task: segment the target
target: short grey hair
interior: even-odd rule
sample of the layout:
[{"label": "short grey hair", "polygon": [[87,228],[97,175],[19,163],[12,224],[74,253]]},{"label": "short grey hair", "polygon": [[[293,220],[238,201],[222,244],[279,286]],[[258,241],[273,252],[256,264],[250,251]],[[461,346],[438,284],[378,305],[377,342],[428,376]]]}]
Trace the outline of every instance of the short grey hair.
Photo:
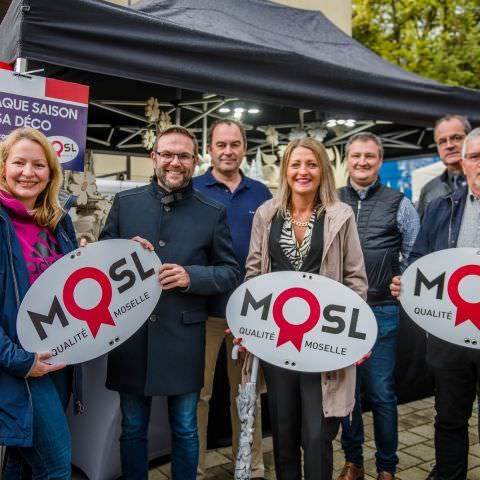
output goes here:
[{"label": "short grey hair", "polygon": [[383,158],[384,150],[382,142],[380,137],[371,132],[366,131],[360,132],[355,134],[350,137],[346,145],[346,151],[345,155],[348,159],[349,151],[351,146],[355,141],[359,141],[363,142],[372,141],[377,145],[379,152],[380,157]]},{"label": "short grey hair", "polygon": [[446,121],[457,120],[461,122],[463,126],[465,134],[469,134],[471,132],[472,128],[470,123],[467,117],[457,114],[447,114],[440,118],[435,122],[434,129],[434,139],[436,142],[436,132],[441,123],[446,122]]},{"label": "short grey hair", "polygon": [[480,127],[479,127],[469,132],[464,141],[462,148],[462,158],[465,158],[467,150],[468,143],[476,138],[480,137]]}]

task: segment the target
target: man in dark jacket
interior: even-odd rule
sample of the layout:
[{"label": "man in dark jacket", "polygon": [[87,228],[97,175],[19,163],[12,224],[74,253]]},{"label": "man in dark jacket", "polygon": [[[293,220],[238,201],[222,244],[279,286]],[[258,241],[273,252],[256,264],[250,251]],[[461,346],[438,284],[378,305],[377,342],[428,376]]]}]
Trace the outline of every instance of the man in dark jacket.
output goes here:
[{"label": "man in dark jacket", "polygon": [[341,440],[346,462],[338,480],[358,480],[364,477],[362,444],[364,440],[360,391],[361,385],[372,406],[375,433],[377,480],[389,480],[394,479],[398,457],[396,452],[398,440],[397,409],[393,375],[395,364],[399,311],[396,300],[390,295],[389,287],[392,277],[401,272],[401,261],[405,264],[419,228],[418,216],[411,202],[401,193],[381,184],[378,173],[383,161],[383,147],[380,139],[372,133],[362,132],[351,137],[346,148],[347,165],[349,173],[349,181],[347,186],[339,190],[340,199],[351,206],[354,210],[368,278],[368,292],[367,301],[374,313],[378,324],[378,336],[370,358],[359,367],[355,407],[351,419],[345,419],[342,423],[342,436]]},{"label": "man in dark jacket", "polygon": [[[466,185],[466,181],[463,172],[461,162],[461,152],[465,136],[471,131],[471,125],[466,117],[459,115],[446,115],[436,121],[434,129],[434,137],[439,155],[446,168],[444,172],[431,180],[426,184],[422,188],[417,206],[417,211],[422,218],[427,206],[433,199],[444,196]],[[426,479],[427,480],[433,480],[435,477],[435,466]]]},{"label": "man in dark jacket", "polygon": [[233,289],[239,281],[239,269],[234,253],[224,207],[193,190],[191,179],[198,158],[196,138],[185,128],[175,125],[158,134],[152,156],[155,175],[150,185],[117,194],[102,234],[101,239],[120,238],[133,238],[157,253],[162,262],[159,274],[159,282],[163,291],[155,310],[140,330],[128,340],[109,354],[106,386],[119,392],[122,415],[122,429],[120,443],[123,477],[127,479],[146,479],[148,474],[147,434],[152,395],[164,395],[168,397],[169,420],[172,433],[172,447],[171,451],[172,477],[177,480],[195,480],[198,460],[197,403],[204,376],[205,322],[207,318],[207,296]]},{"label": "man in dark jacket", "polygon": [[[436,480],[465,480],[467,473],[468,451],[469,445],[468,424],[476,394],[480,381],[480,351],[447,342],[429,334],[427,344],[427,361],[433,373],[435,381],[435,438],[436,470],[432,477]],[[435,199],[428,205],[423,218],[421,228],[410,257],[410,263],[423,256],[442,249],[461,247],[469,247],[480,248],[480,131],[478,127],[467,135],[463,146],[461,164],[466,177],[467,186],[460,188],[446,196]],[[391,287],[392,294],[397,297],[400,292],[400,277],[396,277]]]},{"label": "man in dark jacket", "polygon": [[434,178],[424,185],[421,191],[417,206],[418,214],[422,217],[429,202],[434,199],[445,195],[466,184],[461,165],[461,150],[465,136],[471,131],[470,123],[466,117],[459,115],[447,115],[437,120],[434,130],[434,139],[436,143],[439,156],[446,168],[442,174]]}]

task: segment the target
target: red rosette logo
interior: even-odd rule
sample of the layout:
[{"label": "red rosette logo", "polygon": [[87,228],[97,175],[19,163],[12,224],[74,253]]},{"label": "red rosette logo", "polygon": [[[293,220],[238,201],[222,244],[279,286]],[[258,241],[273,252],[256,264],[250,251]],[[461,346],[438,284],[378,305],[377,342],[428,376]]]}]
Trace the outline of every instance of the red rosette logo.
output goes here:
[{"label": "red rosette logo", "polygon": [[459,292],[459,286],[461,281],[466,277],[471,275],[480,276],[480,265],[466,265],[454,271],[449,280],[448,285],[448,294],[453,304],[457,307],[457,311],[455,321],[455,326],[460,325],[469,319],[480,331],[480,302],[466,302],[461,296]]},{"label": "red rosette logo", "polygon": [[[278,295],[273,306],[273,318],[280,330],[277,343],[277,347],[282,345],[290,341],[300,353],[301,351],[303,336],[315,327],[319,320],[321,310],[320,305],[316,297],[309,291],[303,288],[289,288]],[[287,301],[293,298],[300,298],[307,302],[310,309],[310,313],[306,321],[301,324],[293,324],[288,322],[283,315],[283,309]]]}]

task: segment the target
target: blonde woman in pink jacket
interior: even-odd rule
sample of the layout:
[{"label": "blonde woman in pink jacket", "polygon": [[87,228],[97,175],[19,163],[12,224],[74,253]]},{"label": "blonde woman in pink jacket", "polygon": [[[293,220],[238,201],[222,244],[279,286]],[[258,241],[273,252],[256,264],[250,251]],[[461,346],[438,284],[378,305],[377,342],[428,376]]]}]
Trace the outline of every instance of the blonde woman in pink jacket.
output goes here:
[{"label": "blonde woman in pink jacket", "polygon": [[[323,145],[310,137],[291,141],[285,151],[281,167],[280,183],[277,197],[264,203],[256,212],[253,222],[249,253],[246,266],[246,280],[268,272],[295,270],[319,274],[340,282],[349,287],[365,299],[367,290],[367,281],[362,252],[351,207],[338,201],[333,173],[327,153]],[[354,405],[355,377],[355,366],[323,373],[294,372],[262,362],[262,366],[266,382],[273,437],[276,476],[278,480],[302,480],[301,447],[304,454],[304,480],[331,480],[333,467],[332,443],[338,431],[341,417],[349,415]]]}]

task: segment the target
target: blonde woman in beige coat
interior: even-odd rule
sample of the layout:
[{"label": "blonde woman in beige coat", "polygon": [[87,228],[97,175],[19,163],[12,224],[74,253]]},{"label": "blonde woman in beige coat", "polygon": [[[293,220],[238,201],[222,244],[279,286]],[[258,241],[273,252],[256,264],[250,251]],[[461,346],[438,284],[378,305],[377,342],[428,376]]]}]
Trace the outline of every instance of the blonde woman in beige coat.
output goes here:
[{"label": "blonde woman in beige coat", "polygon": [[[325,148],[314,139],[305,138],[291,141],[285,151],[282,163],[280,183],[277,198],[267,201],[257,210],[253,222],[249,254],[246,267],[246,280],[258,275],[274,271],[296,270],[319,274],[343,283],[366,299],[367,281],[363,258],[352,210],[348,205],[338,202],[333,173]],[[276,476],[278,480],[302,480],[301,447],[304,453],[304,480],[331,480],[333,465],[332,442],[338,431],[341,417],[349,416],[354,404],[355,378],[355,366],[324,373],[312,373],[294,372],[262,362],[262,366],[266,381],[273,437]]]}]

